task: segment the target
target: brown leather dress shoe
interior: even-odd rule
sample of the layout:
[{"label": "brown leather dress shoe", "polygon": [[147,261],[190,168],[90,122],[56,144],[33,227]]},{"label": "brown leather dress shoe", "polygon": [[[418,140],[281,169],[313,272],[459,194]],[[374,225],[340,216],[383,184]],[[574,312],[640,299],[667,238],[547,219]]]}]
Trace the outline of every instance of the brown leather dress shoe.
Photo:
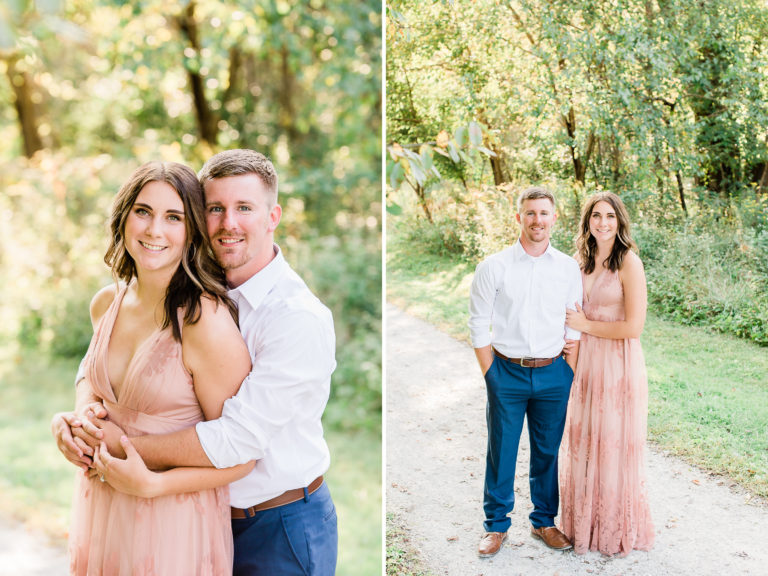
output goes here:
[{"label": "brown leather dress shoe", "polygon": [[491,557],[498,553],[507,537],[507,532],[488,532],[482,537],[478,550],[479,557],[484,558]]},{"label": "brown leather dress shoe", "polygon": [[568,538],[555,526],[537,528],[531,527],[531,533],[533,537],[541,539],[548,547],[557,550],[566,550],[572,548],[572,544]]}]

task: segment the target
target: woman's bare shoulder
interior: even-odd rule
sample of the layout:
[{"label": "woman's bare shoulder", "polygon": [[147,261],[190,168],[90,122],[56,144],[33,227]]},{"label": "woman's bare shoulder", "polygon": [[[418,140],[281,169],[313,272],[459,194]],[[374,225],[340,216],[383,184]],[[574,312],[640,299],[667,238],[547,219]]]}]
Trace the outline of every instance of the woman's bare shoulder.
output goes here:
[{"label": "woman's bare shoulder", "polygon": [[234,335],[239,336],[239,332],[235,321],[226,305],[222,302],[209,295],[205,294],[200,298],[200,316],[197,322],[185,326],[183,331],[184,337],[182,341],[186,340],[195,345],[204,343],[209,344],[213,340],[220,338],[228,338]]},{"label": "woman's bare shoulder", "polygon": [[93,297],[90,304],[90,314],[92,322],[95,326],[107,310],[114,300],[118,292],[119,286],[113,283],[100,289]]},{"label": "woman's bare shoulder", "polygon": [[622,279],[639,279],[644,278],[644,266],[639,256],[630,249],[625,256],[621,267],[619,271],[619,274]]}]

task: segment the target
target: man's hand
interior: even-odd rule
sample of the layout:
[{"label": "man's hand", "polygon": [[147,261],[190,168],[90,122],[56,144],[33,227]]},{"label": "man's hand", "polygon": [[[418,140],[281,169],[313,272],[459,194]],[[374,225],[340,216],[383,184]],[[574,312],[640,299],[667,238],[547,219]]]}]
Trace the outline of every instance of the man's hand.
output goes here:
[{"label": "man's hand", "polygon": [[105,443],[97,447],[94,457],[94,465],[101,479],[118,491],[138,497],[151,498],[159,494],[160,475],[149,470],[140,456],[128,438],[123,434],[119,439],[120,448],[126,455],[126,459],[120,459],[113,456]]},{"label": "man's hand", "polygon": [[575,340],[565,339],[565,345],[563,349],[563,353],[565,354],[565,360],[575,374],[578,359],[578,355],[580,344],[580,340]]},{"label": "man's hand", "polygon": [[92,465],[92,457],[94,453],[93,449],[80,438],[73,435],[73,430],[80,430],[83,422],[76,416],[74,412],[61,412],[54,415],[51,422],[51,430],[52,434],[56,440],[57,446],[67,460],[85,471]]},{"label": "man's hand", "polygon": [[83,422],[82,430],[91,430],[89,437],[89,444],[94,448],[98,446],[103,442],[107,447],[111,455],[121,459],[125,459],[126,455],[119,439],[126,434],[120,427],[108,419],[97,416],[97,413],[90,411]]},{"label": "man's hand", "polygon": [[483,347],[474,349],[483,377],[486,374],[493,362],[494,357],[493,352],[491,345]]}]

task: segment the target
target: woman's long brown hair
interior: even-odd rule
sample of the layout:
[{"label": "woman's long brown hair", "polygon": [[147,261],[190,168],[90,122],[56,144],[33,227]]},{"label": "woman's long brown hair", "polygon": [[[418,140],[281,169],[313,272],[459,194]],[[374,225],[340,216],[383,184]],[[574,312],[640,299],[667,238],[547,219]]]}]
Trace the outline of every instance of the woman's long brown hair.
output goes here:
[{"label": "woman's long brown hair", "polygon": [[619,270],[629,249],[637,251],[637,247],[630,234],[630,225],[628,213],[624,204],[618,195],[610,192],[599,192],[590,197],[584,207],[581,216],[579,232],[576,240],[579,263],[581,267],[587,275],[593,272],[596,266],[595,259],[597,251],[597,242],[590,232],[589,225],[590,218],[596,204],[601,201],[609,203],[614,209],[617,219],[617,233],[611,253],[607,259],[607,267],[612,271]]}]

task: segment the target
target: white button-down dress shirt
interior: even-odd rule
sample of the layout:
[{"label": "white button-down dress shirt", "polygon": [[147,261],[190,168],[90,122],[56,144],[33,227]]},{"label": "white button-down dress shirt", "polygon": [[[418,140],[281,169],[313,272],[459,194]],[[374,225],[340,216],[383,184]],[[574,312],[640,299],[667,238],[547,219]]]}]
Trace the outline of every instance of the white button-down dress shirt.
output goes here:
[{"label": "white button-down dress shirt", "polygon": [[470,316],[469,325],[473,347],[481,348],[490,344],[503,355],[515,358],[523,357],[550,358],[560,354],[566,339],[580,339],[580,332],[565,327],[566,308],[575,309],[575,303],[582,304],[583,289],[580,270],[575,260],[550,246],[540,257],[529,256],[519,242],[512,246],[487,258],[477,266],[470,293]]},{"label": "white button-down dress shirt", "polygon": [[264,502],[288,490],[306,486],[328,469],[331,457],[323,435],[321,418],[329,397],[331,375],[335,367],[335,337],[331,312],[312,294],[303,281],[285,261],[276,245],[276,256],[264,269],[229,294],[238,304],[240,329],[251,355],[252,369],[236,395],[225,402],[220,419],[198,423],[196,428],[202,447],[216,468],[229,467],[255,459],[257,464],[250,474],[230,485],[230,502],[233,507],[246,508]]}]

